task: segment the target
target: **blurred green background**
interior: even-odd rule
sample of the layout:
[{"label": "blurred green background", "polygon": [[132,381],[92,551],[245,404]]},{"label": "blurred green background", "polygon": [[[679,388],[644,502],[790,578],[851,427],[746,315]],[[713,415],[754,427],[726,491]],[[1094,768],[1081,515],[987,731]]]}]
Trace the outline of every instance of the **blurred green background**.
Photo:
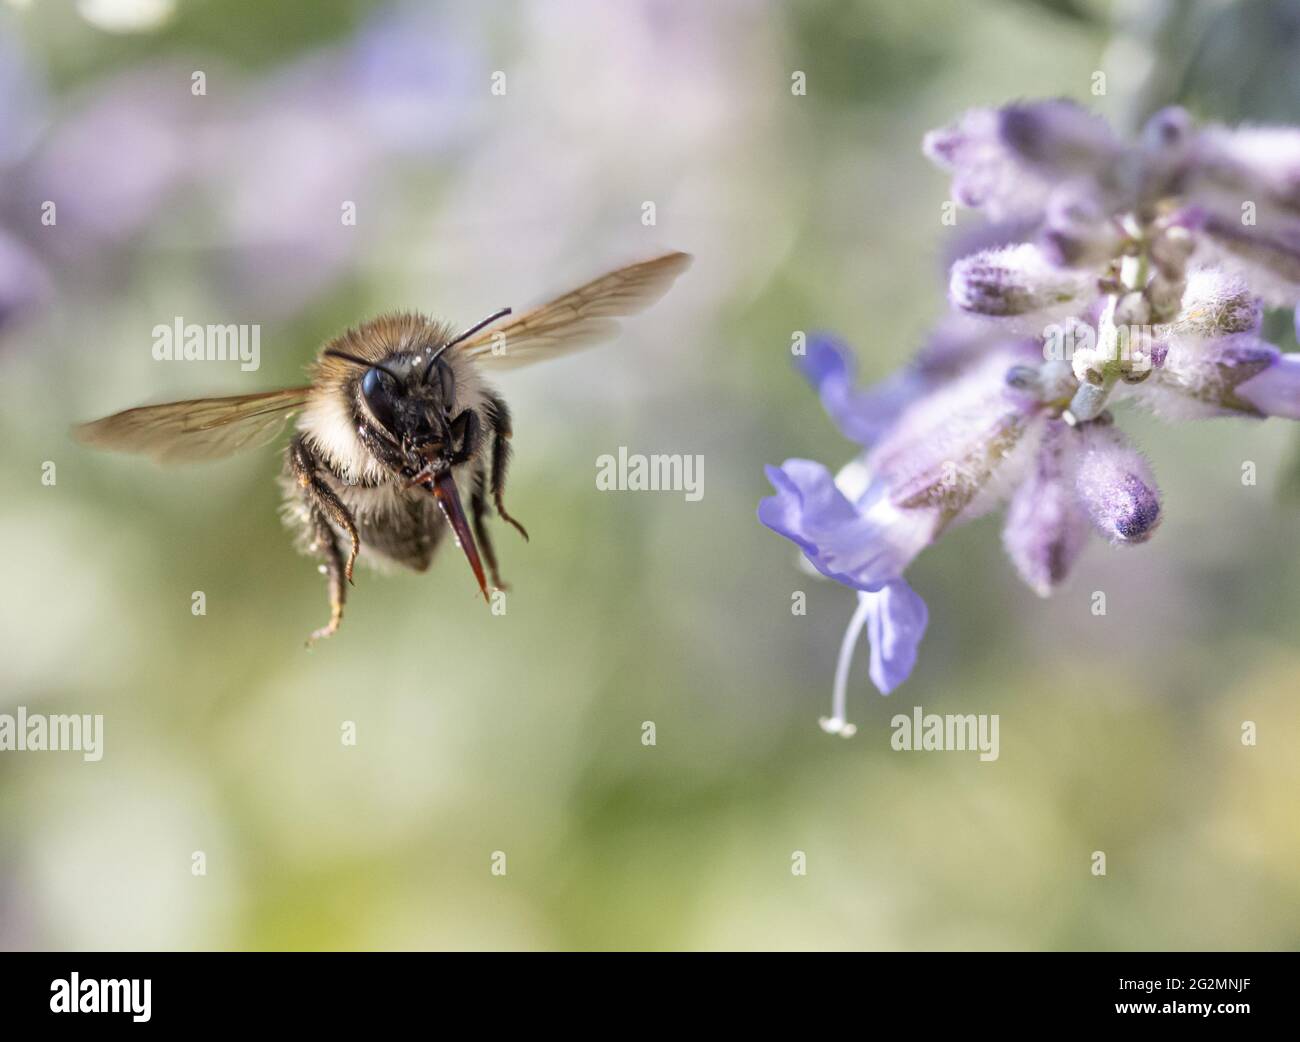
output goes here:
[{"label": "blurred green background", "polygon": [[[852,455],[790,365],[792,331],[833,330],[857,347],[865,381],[901,365],[943,309],[943,177],[920,156],[920,136],[968,107],[1057,94],[1083,99],[1125,127],[1171,100],[1210,118],[1300,121],[1297,3],[871,2],[240,3],[91,1],[80,5],[0,4],[0,476],[3,489],[2,712],[103,713],[107,753],[94,765],[71,753],[0,753],[0,948],[33,948],[1294,948],[1300,940],[1297,506],[1281,498],[1293,433],[1282,421],[1171,426],[1125,418],[1161,476],[1168,518],[1153,543],[1129,552],[1094,543],[1065,591],[1046,603],[1021,586],[1002,555],[996,518],[953,532],[908,574],[932,611],[917,673],[888,700],[868,686],[864,648],[850,690],[851,742],[819,731],[852,594],[803,575],[785,542],[755,522],[764,464],[802,455],[837,465]],[[302,639],[326,617],[324,582],[280,525],[276,448],[189,470],[90,452],[69,440],[70,424],[140,403],[293,384],[323,339],[386,308],[421,308],[465,324],[504,304],[520,306],[663,247],[693,251],[695,268],[615,345],[497,381],[515,411],[516,457],[508,500],[533,542],[499,526],[496,543],[512,590],[504,618],[486,611],[460,558],[445,554],[426,576],[359,571],[341,634],[308,653]],[[891,752],[889,718],[919,703],[928,711],[1001,714],[1001,758]],[[705,498],[595,491],[595,457],[619,449],[704,455]],[[153,361],[151,327],[173,321],[261,323],[262,368]],[[792,591],[808,592],[807,616],[791,615]],[[1241,745],[1244,720],[1257,722],[1259,746]],[[342,201],[357,203],[357,227],[340,224]],[[1092,851],[1107,852],[1107,876],[1090,874]],[[1092,591],[1107,592],[1108,615],[1091,615]],[[58,224],[40,225],[43,201],[57,201]],[[1244,460],[1257,462],[1259,485],[1242,487]]]}]

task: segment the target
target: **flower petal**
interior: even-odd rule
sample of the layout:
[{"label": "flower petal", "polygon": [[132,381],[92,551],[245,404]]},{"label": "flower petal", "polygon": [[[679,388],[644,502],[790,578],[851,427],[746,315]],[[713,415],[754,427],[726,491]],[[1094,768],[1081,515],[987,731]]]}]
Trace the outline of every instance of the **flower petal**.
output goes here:
[{"label": "flower petal", "polygon": [[1300,353],[1280,354],[1267,368],[1239,384],[1235,389],[1236,394],[1265,415],[1300,420]]},{"label": "flower petal", "polygon": [[882,694],[888,695],[909,677],[916,663],[918,648],[928,624],[928,609],[923,599],[901,578],[882,585],[878,591],[859,595],[869,600],[867,625],[871,648],[870,677]]},{"label": "flower petal", "polygon": [[838,339],[820,334],[810,338],[806,355],[798,363],[800,370],[819,395],[824,409],[845,437],[865,446],[879,438],[904,408],[925,389],[925,381],[914,370],[906,369],[866,390],[856,390],[856,361],[851,351]]},{"label": "flower petal", "polygon": [[879,485],[873,485],[856,506],[845,497],[826,468],[814,461],[791,459],[780,468],[768,467],[766,473],[778,494],[761,501],[758,510],[759,521],[798,545],[811,564],[827,577],[859,590],[874,590],[896,577],[932,539],[937,516],[931,511],[897,509]]}]

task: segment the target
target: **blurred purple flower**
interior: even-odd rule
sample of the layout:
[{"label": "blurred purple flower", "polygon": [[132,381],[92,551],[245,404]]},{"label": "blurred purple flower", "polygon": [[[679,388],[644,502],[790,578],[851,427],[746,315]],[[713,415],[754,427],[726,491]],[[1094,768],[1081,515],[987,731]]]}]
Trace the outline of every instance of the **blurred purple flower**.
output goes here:
[{"label": "blurred purple flower", "polygon": [[45,302],[51,291],[49,278],[43,266],[22,243],[0,230],[0,330],[32,309]]},{"label": "blurred purple flower", "polygon": [[[0,37],[0,168],[11,165],[0,185],[0,224],[14,232],[4,254],[6,278],[24,280],[0,287],[5,314],[16,314],[49,281],[34,273],[74,266],[91,273],[105,271],[104,251],[123,249],[147,233],[164,249],[183,249],[210,262],[216,273],[208,284],[268,318],[293,313],[351,272],[375,229],[385,196],[395,190],[397,156],[421,160],[455,146],[473,128],[472,111],[490,86],[475,47],[465,45],[466,19],[409,5],[383,11],[346,43],[306,56],[263,78],[240,83],[229,70],[203,62],[211,94],[192,94],[193,64],[162,63],[101,79],[53,122],[46,119],[33,78],[6,37]],[[203,221],[176,221],[159,234],[165,217],[202,207]],[[40,223],[46,200],[57,206],[57,224]],[[344,216],[349,202],[358,209],[355,224]]]},{"label": "blurred purple flower", "polygon": [[16,162],[26,155],[44,122],[46,102],[43,86],[28,63],[17,40],[0,28],[0,170]]},{"label": "blurred purple flower", "polygon": [[387,11],[366,25],[339,58],[340,100],[349,107],[359,131],[368,135],[387,152],[425,154],[456,146],[472,125],[474,102],[481,101],[490,82],[480,52],[449,17],[440,17],[414,6]]},{"label": "blurred purple flower", "polygon": [[23,203],[28,214],[39,214],[43,200],[57,204],[57,228],[41,231],[49,249],[68,261],[87,260],[102,247],[118,245],[153,221],[162,205],[196,170],[196,139],[191,130],[197,103],[189,94],[189,71],[176,65],[126,73],[100,84],[52,128],[26,164],[21,178]]},{"label": "blurred purple flower", "polygon": [[[232,293],[265,314],[290,315],[352,270],[374,232],[386,196],[396,190],[394,158],[407,157],[423,160],[452,148],[473,127],[468,115],[490,86],[473,47],[462,38],[455,18],[408,6],[381,13],[345,46],[303,59],[249,90],[238,109],[216,122],[206,148],[212,170],[209,177],[219,214],[224,278]],[[344,212],[347,203],[356,208],[355,220]]]}]

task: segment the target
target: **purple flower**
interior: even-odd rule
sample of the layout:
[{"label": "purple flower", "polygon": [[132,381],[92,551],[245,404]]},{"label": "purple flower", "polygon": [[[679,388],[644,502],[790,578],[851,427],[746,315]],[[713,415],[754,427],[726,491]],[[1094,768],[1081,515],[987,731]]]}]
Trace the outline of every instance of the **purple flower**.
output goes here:
[{"label": "purple flower", "polygon": [[847,679],[853,651],[865,624],[872,644],[870,676],[880,691],[887,695],[911,673],[928,617],[924,602],[901,577],[902,571],[934,537],[940,518],[937,510],[899,508],[893,505],[883,482],[868,483],[865,489],[858,489],[864,473],[860,467],[847,468],[840,482],[854,498],[852,502],[824,467],[811,461],[791,459],[780,468],[769,467],[766,472],[777,494],[759,503],[759,521],[793,541],[821,574],[859,590],[859,605],[846,632],[835,679],[831,717],[821,720],[826,731],[851,736],[855,730],[845,719]]},{"label": "purple flower", "polygon": [[760,503],[759,520],[795,543],[818,572],[858,591],[859,603],[841,647],[828,732],[853,733],[845,718],[848,665],[864,627],[872,644],[871,678],[887,694],[910,675],[927,619],[925,605],[901,576],[915,557],[946,530],[1010,500],[1003,532],[1004,549],[1024,582],[1044,597],[1064,582],[1094,530],[1114,545],[1143,544],[1155,534],[1164,513],[1150,464],[1118,427],[1111,406],[1133,400],[1170,419],[1300,417],[1300,354],[1286,354],[1260,337],[1267,306],[1292,308],[1300,336],[1300,129],[1197,127],[1181,108],[1158,112],[1133,143],[1121,142],[1098,117],[1070,101],[1048,101],[969,111],[954,126],[926,135],[924,151],[952,174],[952,198],[988,219],[974,234],[963,233],[948,273],[951,313],[908,369],[866,391],[855,390],[853,362],[836,342],[818,339],[801,367],[841,430],[868,450],[836,477],[812,461],[792,460],[768,472],[777,494]]},{"label": "purple flower", "polygon": [[812,461],[791,458],[779,468],[767,467],[767,475],[777,494],[759,503],[759,521],[794,542],[813,566],[825,576],[862,591],[874,591],[897,577],[934,536],[939,519],[937,510],[899,508],[892,503],[885,483],[873,482],[851,502],[824,466]]},{"label": "purple flower", "polygon": [[848,735],[854,732],[845,721],[845,693],[851,653],[865,625],[871,645],[871,680],[886,695],[910,676],[928,617],[924,603],[901,576],[913,560],[945,528],[977,516],[997,503],[993,475],[1014,469],[1021,441],[1039,407],[1038,401],[1005,381],[1008,365],[1020,355],[1010,348],[917,398],[901,411],[884,438],[860,460],[850,464],[834,479],[825,466],[796,458],[766,470],[776,494],[759,503],[758,520],[795,543],[818,573],[860,591],[858,608],[847,630],[836,677],[831,716],[823,721],[824,729]]}]

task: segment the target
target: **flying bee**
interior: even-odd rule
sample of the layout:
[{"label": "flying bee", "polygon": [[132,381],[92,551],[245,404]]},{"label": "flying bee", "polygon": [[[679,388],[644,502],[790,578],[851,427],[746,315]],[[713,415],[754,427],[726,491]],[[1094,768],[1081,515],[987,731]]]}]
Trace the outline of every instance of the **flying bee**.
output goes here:
[{"label": "flying bee", "polygon": [[511,414],[503,398],[484,381],[482,370],[513,368],[556,357],[612,337],[619,329],[616,319],[636,314],[661,298],[692,258],[673,252],[607,274],[501,325],[512,310],[506,307],[457,334],[448,324],[413,313],[380,316],[328,342],[310,368],[308,385],[231,397],[190,400],[128,410],[75,428],[78,439],[98,448],[146,454],[165,464],[218,459],[274,439],[290,415],[298,414],[281,481],[286,493],[285,520],[300,531],[300,548],[321,558],[328,581],[330,620],[313,633],[309,643],[337,632],[360,549],[419,572],[425,571],[448,529],[464,553],[483,597],[488,600],[488,576],[495,588],[504,588],[486,522],[492,509],[527,540],[527,531],[505,508],[503,500],[512,432]]}]

